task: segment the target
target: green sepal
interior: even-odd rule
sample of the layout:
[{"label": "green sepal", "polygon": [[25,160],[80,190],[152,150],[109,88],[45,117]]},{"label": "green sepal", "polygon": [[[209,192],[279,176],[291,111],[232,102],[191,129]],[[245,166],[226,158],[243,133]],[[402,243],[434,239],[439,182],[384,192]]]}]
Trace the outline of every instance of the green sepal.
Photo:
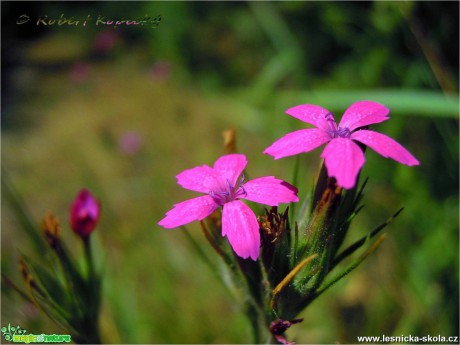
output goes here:
[{"label": "green sepal", "polygon": [[283,213],[278,213],[278,207],[274,206],[269,210],[265,208],[265,216],[259,217],[259,224],[261,225],[262,249],[260,259],[262,262],[266,276],[272,287],[276,286],[285,276],[291,269],[290,260],[291,243],[291,228],[289,220],[290,208],[288,206]]},{"label": "green sepal", "polygon": [[333,226],[333,238],[331,258],[334,257],[342,245],[347,234],[352,221],[364,206],[359,206],[363,196],[363,192],[368,180],[367,178],[358,190],[358,184],[350,190],[345,190],[339,204],[332,217],[334,223]]},{"label": "green sepal", "polygon": [[319,289],[314,293],[313,299],[317,298],[320,295],[324,292],[330,287],[339,281],[350,273],[356,268],[371,254],[376,251],[381,244],[386,238],[386,234],[382,234],[376,241],[357,259],[353,262],[344,270],[333,278],[327,282]]},{"label": "green sepal", "polygon": [[[302,232],[298,241],[297,255],[295,259],[295,265],[305,258],[315,254],[318,255],[313,264],[318,267],[318,271],[313,276],[309,270],[303,270],[297,274],[293,282],[294,288],[304,295],[319,285],[327,272],[333,233],[333,222],[330,221],[331,208],[335,206],[331,203],[334,199],[331,199],[324,204],[318,204],[312,213],[306,227]],[[310,281],[313,277],[314,279]]]}]

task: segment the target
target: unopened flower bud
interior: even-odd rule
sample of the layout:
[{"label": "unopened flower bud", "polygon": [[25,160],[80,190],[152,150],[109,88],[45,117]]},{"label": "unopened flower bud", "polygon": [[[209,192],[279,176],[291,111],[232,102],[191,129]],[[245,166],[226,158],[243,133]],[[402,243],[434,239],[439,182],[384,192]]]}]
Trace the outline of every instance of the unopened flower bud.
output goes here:
[{"label": "unopened flower bud", "polygon": [[237,152],[236,147],[236,130],[233,128],[226,130],[222,133],[224,141],[224,148],[226,153],[229,154],[235,153]]},{"label": "unopened flower bud", "polygon": [[41,227],[47,241],[51,248],[56,249],[60,244],[61,237],[61,233],[62,233],[60,224],[58,219],[50,212],[48,212],[42,221]]},{"label": "unopened flower bud", "polygon": [[94,197],[87,189],[82,189],[78,194],[75,199],[71,207],[71,212],[70,219],[71,227],[73,231],[82,237],[85,238],[90,235],[95,228],[99,220],[100,216],[100,204]]},{"label": "unopened flower bud", "polygon": [[25,259],[21,256],[19,259],[19,270],[22,276],[24,281],[29,289],[30,292],[34,291],[38,293],[43,296],[45,295],[44,291],[43,291],[34,279],[27,264]]}]

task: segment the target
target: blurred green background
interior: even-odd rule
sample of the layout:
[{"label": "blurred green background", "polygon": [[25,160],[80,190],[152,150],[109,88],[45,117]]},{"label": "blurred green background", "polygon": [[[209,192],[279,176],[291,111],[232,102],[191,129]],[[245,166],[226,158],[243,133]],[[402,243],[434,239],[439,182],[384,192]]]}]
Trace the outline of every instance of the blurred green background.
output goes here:
[{"label": "blurred green background", "polygon": [[[306,320],[288,331],[289,338],[299,343],[356,343],[357,335],[459,335],[458,102],[459,2],[156,2],[2,2],[2,172],[22,198],[39,232],[39,222],[49,209],[62,221],[65,240],[77,257],[83,250],[68,226],[70,204],[80,188],[87,187],[103,202],[103,217],[94,236],[98,260],[106,267],[101,325],[103,340],[112,343],[246,343],[252,339],[246,318],[194,250],[180,230],[165,230],[155,225],[174,204],[194,195],[176,185],[175,175],[186,168],[211,163],[223,153],[222,130],[236,128],[238,151],[247,154],[251,176],[275,175],[290,181],[295,158],[278,160],[261,154],[274,140],[295,129],[304,128],[302,123],[283,114],[286,108],[305,103],[318,104],[336,113],[336,121],[350,104],[363,98],[380,102],[391,108],[391,120],[374,127],[399,141],[419,159],[422,165],[410,168],[385,159],[368,149],[362,176],[370,176],[364,199],[365,207],[350,230],[350,241],[359,238],[401,207],[406,209],[387,230],[389,236],[384,245],[359,268],[301,314]],[[17,266],[19,251],[42,261],[2,194],[1,272],[23,287]],[[7,286],[2,285],[2,325],[17,324],[31,333],[63,333]],[[311,187],[320,162],[320,150],[301,156],[302,196]],[[162,18],[159,27],[96,25],[97,17],[135,19],[146,16]],[[62,13],[65,18],[83,19],[93,17],[86,25],[37,25],[39,17],[60,18]],[[196,223],[189,226],[189,232],[216,261],[220,260],[210,249]],[[21,14],[31,17],[28,23],[16,24]]]}]

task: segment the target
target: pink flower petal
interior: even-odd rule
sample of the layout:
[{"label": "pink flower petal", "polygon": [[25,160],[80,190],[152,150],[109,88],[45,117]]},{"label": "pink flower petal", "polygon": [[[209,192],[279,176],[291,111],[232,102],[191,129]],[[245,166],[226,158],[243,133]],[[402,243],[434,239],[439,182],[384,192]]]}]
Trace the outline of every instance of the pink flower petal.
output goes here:
[{"label": "pink flower petal", "polygon": [[259,225],[255,215],[251,209],[245,204],[239,200],[235,200],[224,205],[222,217],[222,236],[227,236],[228,239],[233,249],[237,255],[245,259],[249,257],[253,260],[256,261],[259,255],[260,249],[260,240]]},{"label": "pink flower petal", "polygon": [[218,208],[218,205],[216,204],[211,196],[206,195],[191,199],[185,201],[174,205],[174,208],[166,213],[166,217],[161,220],[158,224],[163,227],[168,229],[178,227],[185,224],[192,222],[196,220],[201,220],[205,218],[211,214],[214,210]]},{"label": "pink flower petal", "polygon": [[326,146],[321,156],[321,157],[325,159],[325,163],[329,176],[336,178],[338,185],[344,188],[351,189],[355,185],[357,176],[365,161],[364,154],[359,146],[351,140],[346,138],[336,138],[329,142]]},{"label": "pink flower petal", "polygon": [[365,126],[376,123],[379,123],[389,119],[387,115],[391,112],[385,106],[375,102],[369,101],[361,101],[353,104],[346,110],[340,122],[339,127],[343,128],[347,128],[351,131],[359,127]]},{"label": "pink flower petal", "polygon": [[[326,130],[330,129],[330,121],[328,121],[328,114],[330,114],[330,119],[334,120],[332,114],[328,110],[316,105],[304,104],[305,105],[300,105],[287,109],[286,113],[302,121],[315,126],[321,129]],[[335,127],[335,120],[333,124]]]},{"label": "pink flower petal", "polygon": [[331,139],[329,135],[324,130],[315,128],[313,129],[303,129],[289,133],[276,141],[262,153],[272,155],[276,159],[277,159],[298,154],[304,152],[311,151]]},{"label": "pink flower petal", "polygon": [[400,163],[410,166],[419,165],[419,161],[411,154],[401,145],[397,142],[391,138],[387,136],[380,133],[368,130],[360,130],[353,133],[350,138],[358,141],[368,146],[384,157],[391,158]]},{"label": "pink flower petal", "polygon": [[245,183],[243,187],[247,194],[247,195],[242,198],[255,202],[272,206],[277,206],[281,203],[287,203],[300,201],[297,195],[298,189],[284,181],[271,176],[266,177],[256,178]]},{"label": "pink flower petal", "polygon": [[229,182],[230,180],[231,185],[235,185],[239,177],[243,171],[247,164],[247,160],[245,155],[239,154],[229,154],[221,157],[215,162],[213,167],[216,172],[220,174],[223,179],[224,184],[228,178]]},{"label": "pink flower petal", "polygon": [[186,189],[199,192],[208,193],[214,189],[219,188],[220,184],[220,178],[219,174],[210,167],[204,164],[203,166],[192,168],[179,173],[176,177],[178,181],[176,182],[181,186]]}]

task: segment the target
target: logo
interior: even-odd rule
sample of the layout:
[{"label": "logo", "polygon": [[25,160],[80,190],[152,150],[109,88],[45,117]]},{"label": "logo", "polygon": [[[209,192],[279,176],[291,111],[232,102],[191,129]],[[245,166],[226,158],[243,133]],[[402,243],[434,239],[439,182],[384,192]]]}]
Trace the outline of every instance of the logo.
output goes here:
[{"label": "logo", "polygon": [[19,326],[12,326],[9,322],[8,327],[2,327],[1,329],[2,335],[6,341],[17,343],[68,343],[72,340],[70,335],[58,335],[54,334],[50,335],[46,334],[26,334],[27,331]]}]

